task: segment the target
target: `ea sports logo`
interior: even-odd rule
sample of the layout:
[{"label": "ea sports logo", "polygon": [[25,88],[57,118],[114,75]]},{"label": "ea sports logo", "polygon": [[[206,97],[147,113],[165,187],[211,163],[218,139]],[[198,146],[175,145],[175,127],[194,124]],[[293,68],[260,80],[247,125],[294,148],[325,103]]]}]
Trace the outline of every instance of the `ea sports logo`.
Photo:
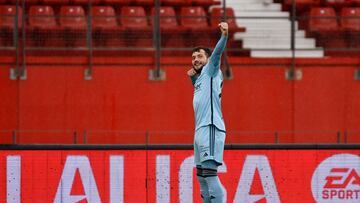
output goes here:
[{"label": "ea sports logo", "polygon": [[313,174],[311,183],[312,193],[315,200],[319,203],[360,203],[360,156],[351,154],[338,154],[328,158],[321,163],[317,168]]}]

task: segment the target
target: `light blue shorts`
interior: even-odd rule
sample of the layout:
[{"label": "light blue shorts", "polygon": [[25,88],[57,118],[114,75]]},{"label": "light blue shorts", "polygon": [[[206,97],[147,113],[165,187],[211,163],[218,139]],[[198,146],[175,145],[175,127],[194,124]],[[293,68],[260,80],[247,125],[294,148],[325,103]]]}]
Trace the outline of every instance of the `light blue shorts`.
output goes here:
[{"label": "light blue shorts", "polygon": [[214,125],[210,125],[199,128],[195,133],[194,142],[194,161],[196,165],[201,165],[201,163],[208,160],[212,160],[216,161],[218,165],[222,165],[223,161],[224,146],[226,134],[225,131],[220,130]]}]

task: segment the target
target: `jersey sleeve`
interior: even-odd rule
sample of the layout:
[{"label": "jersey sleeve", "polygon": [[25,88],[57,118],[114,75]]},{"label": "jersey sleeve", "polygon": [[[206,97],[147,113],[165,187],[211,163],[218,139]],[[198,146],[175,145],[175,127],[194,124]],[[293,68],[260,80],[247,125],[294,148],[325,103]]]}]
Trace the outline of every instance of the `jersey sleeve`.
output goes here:
[{"label": "jersey sleeve", "polygon": [[208,75],[213,76],[217,74],[220,68],[220,62],[221,56],[226,46],[227,40],[227,36],[223,35],[222,35],[220,39],[217,43],[211,56],[209,59],[208,65],[205,71]]}]

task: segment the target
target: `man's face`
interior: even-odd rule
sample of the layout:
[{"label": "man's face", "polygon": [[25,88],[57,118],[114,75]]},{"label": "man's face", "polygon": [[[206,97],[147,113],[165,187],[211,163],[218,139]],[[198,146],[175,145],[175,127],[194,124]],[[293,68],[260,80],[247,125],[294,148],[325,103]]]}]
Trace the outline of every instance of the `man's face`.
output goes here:
[{"label": "man's face", "polygon": [[203,67],[208,62],[208,58],[204,50],[202,49],[199,50],[201,51],[195,52],[192,54],[192,63],[193,67],[197,70],[200,70],[202,66]]}]

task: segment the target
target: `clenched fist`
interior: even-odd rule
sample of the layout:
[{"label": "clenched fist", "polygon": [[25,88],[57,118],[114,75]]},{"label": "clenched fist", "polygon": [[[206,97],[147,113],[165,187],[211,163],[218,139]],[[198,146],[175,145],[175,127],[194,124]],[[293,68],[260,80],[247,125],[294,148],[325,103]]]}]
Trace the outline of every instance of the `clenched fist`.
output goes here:
[{"label": "clenched fist", "polygon": [[195,70],[193,69],[195,68],[190,68],[192,69],[188,70],[187,75],[190,77],[195,76],[197,74]]},{"label": "clenched fist", "polygon": [[227,36],[228,34],[228,29],[229,31],[228,24],[229,23],[223,22],[222,22],[218,24],[218,26],[220,29],[223,35]]}]

